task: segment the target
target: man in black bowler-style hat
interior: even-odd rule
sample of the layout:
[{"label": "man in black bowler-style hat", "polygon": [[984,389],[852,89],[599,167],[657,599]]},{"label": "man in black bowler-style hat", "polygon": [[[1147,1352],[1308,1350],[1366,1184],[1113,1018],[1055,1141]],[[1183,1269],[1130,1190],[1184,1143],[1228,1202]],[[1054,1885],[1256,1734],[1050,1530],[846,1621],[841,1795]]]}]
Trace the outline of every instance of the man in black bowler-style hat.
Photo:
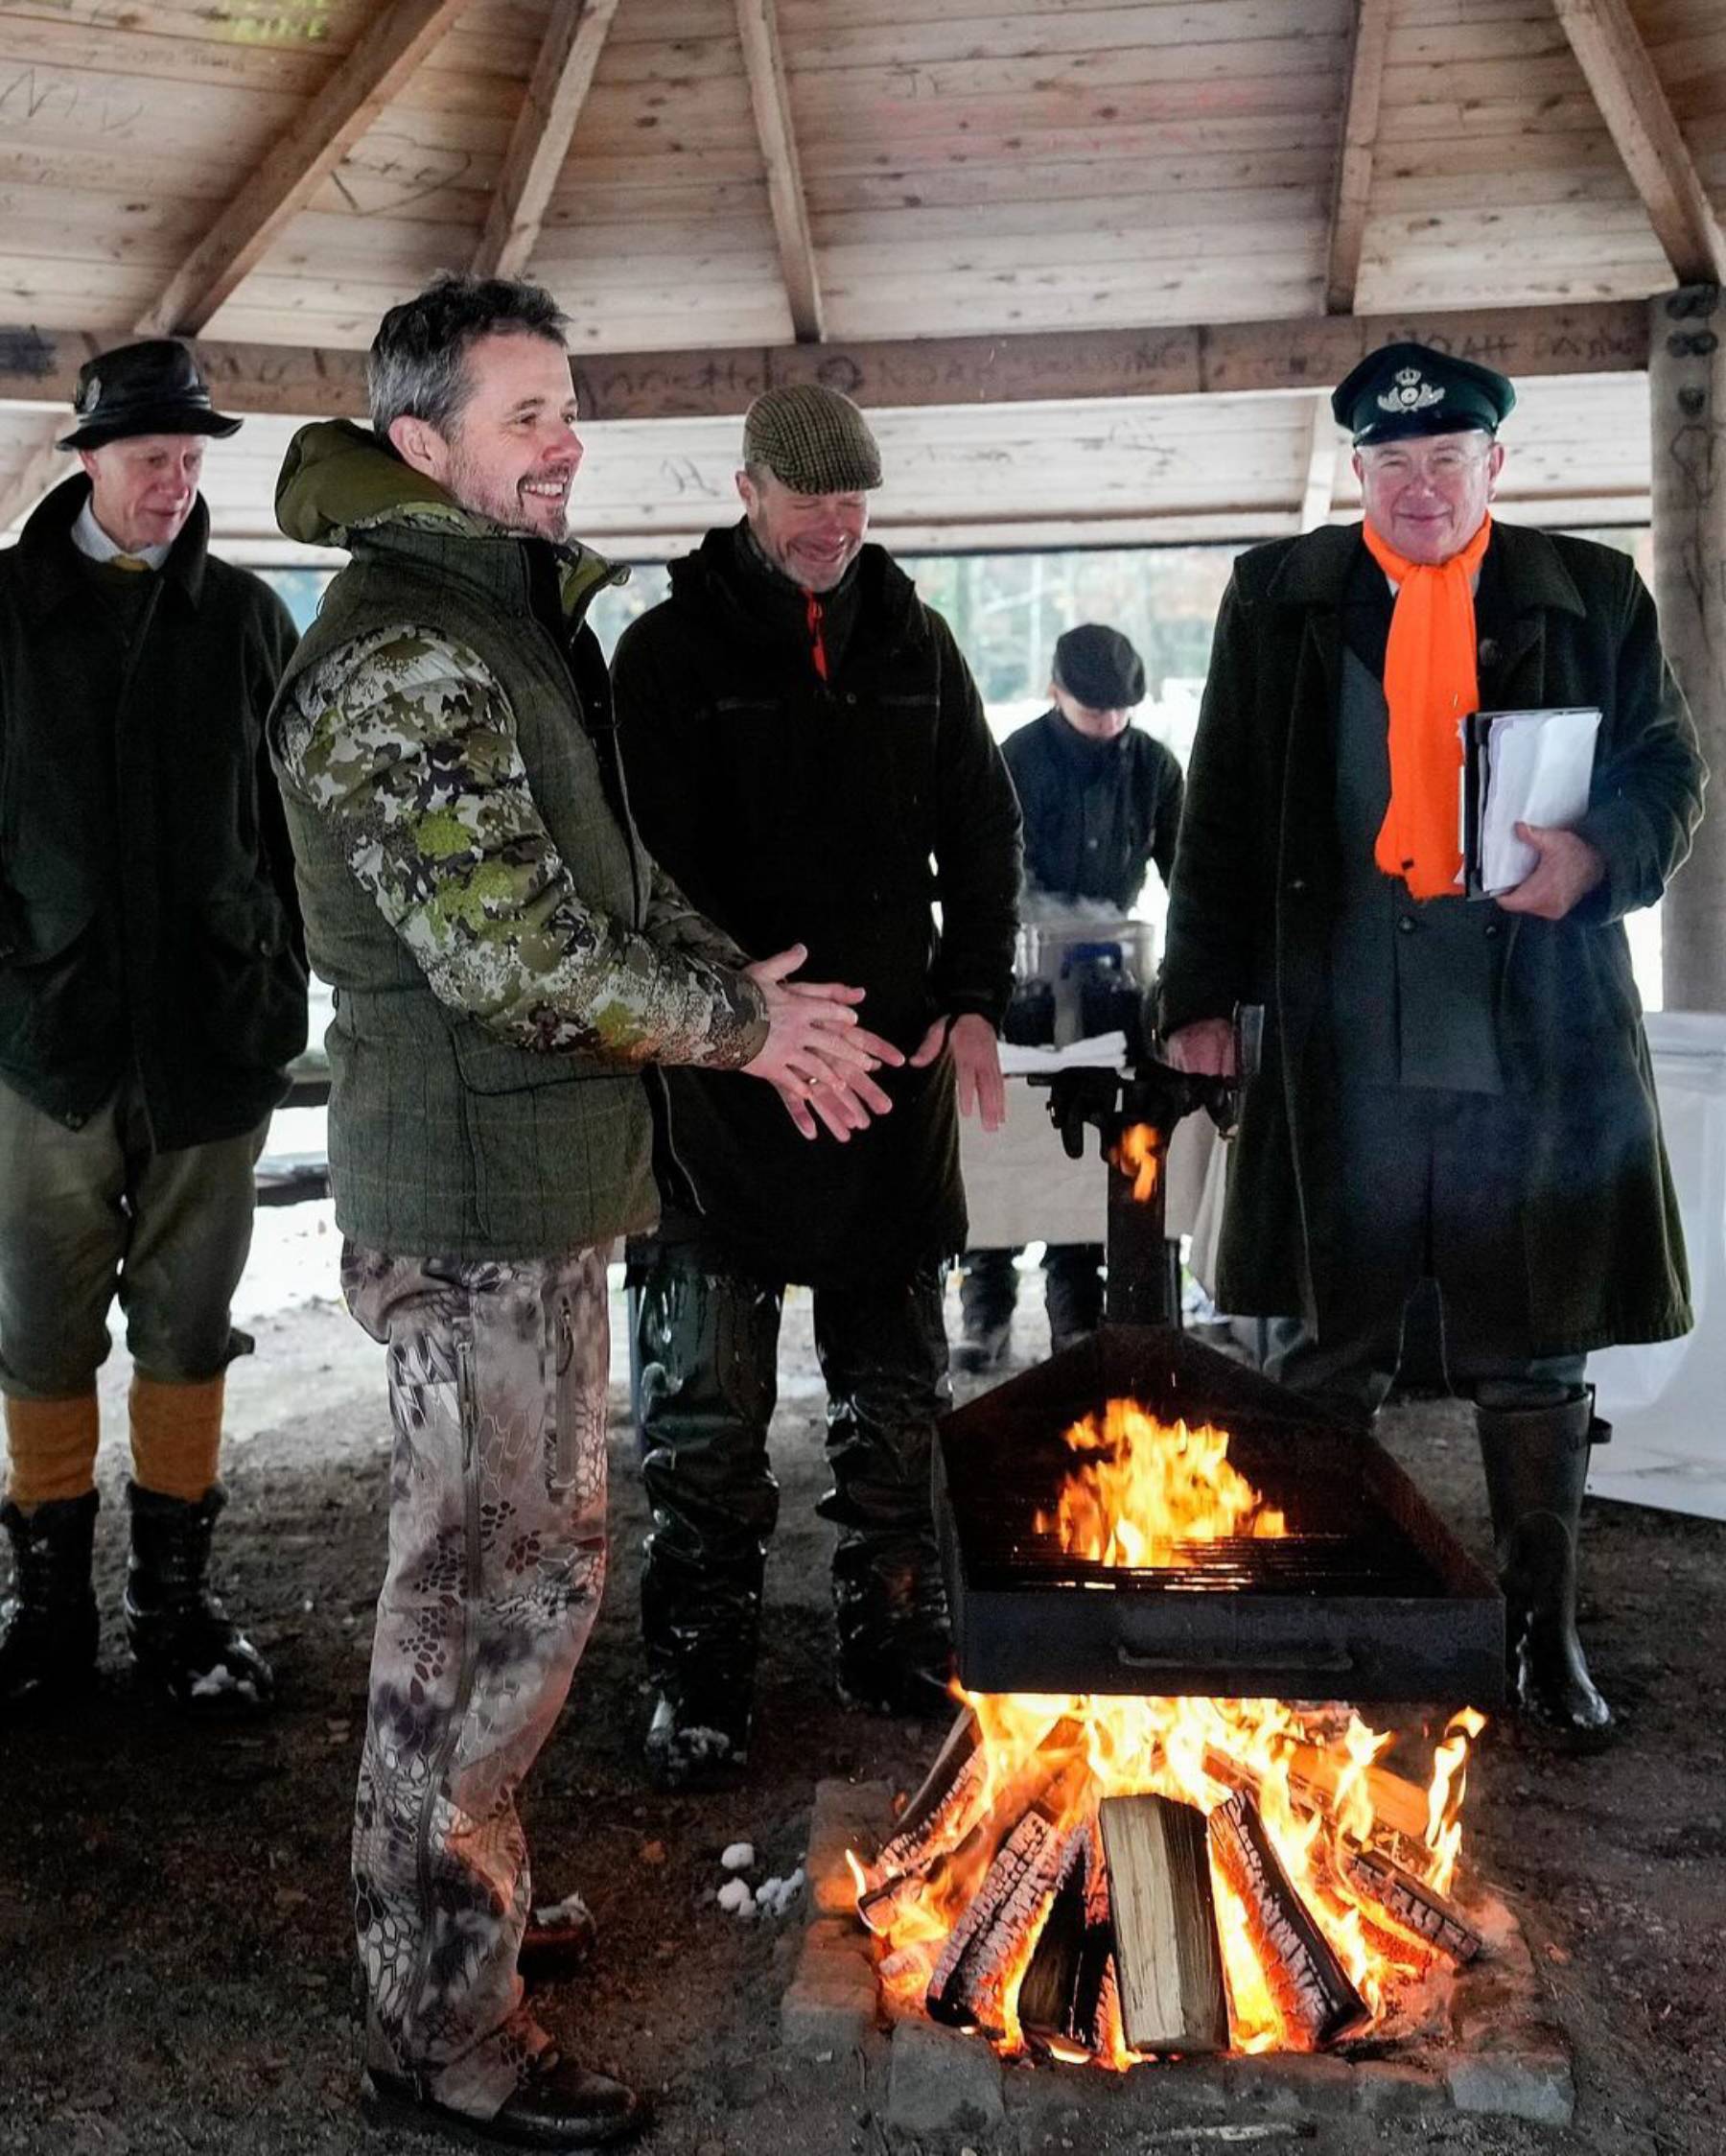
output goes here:
[{"label": "man in black bowler-style hat", "polygon": [[[1131,722],[1146,689],[1145,668],[1130,639],[1112,626],[1087,621],[1065,630],[1054,646],[1049,710],[1007,738],[1001,749],[1016,791],[1024,823],[1024,905],[1027,912],[1046,904],[1087,907],[1119,917],[1131,913],[1153,861],[1166,885],[1172,872],[1184,785],[1178,761],[1166,745]],[[973,1373],[996,1366],[1006,1352],[1016,1297],[1015,1250],[968,1249],[963,1259],[963,1336],[953,1348],[954,1368]],[[1102,1245],[1048,1245],[1043,1260],[1045,1301],[1053,1347],[1059,1351],[1098,1327],[1103,1312]]]},{"label": "man in black bowler-style hat", "polygon": [[139,1675],[167,1701],[195,1715],[257,1712],[271,1699],[272,1672],[208,1586],[209,1540],[224,1498],[218,1472],[224,1368],[252,1345],[228,1320],[251,1234],[254,1163],[306,1029],[306,978],[286,829],[264,746],[263,720],[296,634],[285,606],[259,579],[212,556],[198,480],[207,438],[233,434],[184,344],[157,339],[96,355],[79,373],[73,429],[59,443],[82,467],[44,500],[0,562],[0,1369],[11,1471],[0,1516],[13,1551],[13,1593],[0,1613],[0,1722],[85,1694],[95,1674],[99,1619],[91,1582],[98,1439],[97,1372],[108,1350],[108,1311],[119,1301],[132,1360],[126,1637]]},{"label": "man in black bowler-style hat", "polygon": [[[1437,1282],[1449,1383],[1474,1400],[1506,1602],[1512,1692],[1522,1715],[1583,1745],[1602,1741],[1613,1720],[1586,1667],[1575,1629],[1576,1542],[1591,1444],[1604,1439],[1583,1373],[1591,1349],[1681,1335],[1691,1323],[1683,1244],[1621,919],[1659,899],[1699,819],[1704,777],[1689,715],[1661,654],[1653,604],[1625,552],[1491,518],[1514,386],[1494,370],[1411,341],[1371,352],[1336,389],[1332,411],[1353,438],[1364,517],[1243,553],[1222,605],[1177,855],[1159,1014],[1169,1059],[1192,1070],[1227,1071],[1237,1003],[1267,1006],[1264,1062],[1247,1094],[1231,1166],[1216,1294],[1231,1313],[1296,1313],[1273,1368],[1289,1384],[1370,1416],[1395,1379],[1407,1300],[1424,1277]],[[1471,712],[1578,707],[1600,711],[1588,808],[1572,829],[1519,828],[1534,863],[1523,881],[1489,901],[1462,896],[1458,832],[1459,721]]]}]

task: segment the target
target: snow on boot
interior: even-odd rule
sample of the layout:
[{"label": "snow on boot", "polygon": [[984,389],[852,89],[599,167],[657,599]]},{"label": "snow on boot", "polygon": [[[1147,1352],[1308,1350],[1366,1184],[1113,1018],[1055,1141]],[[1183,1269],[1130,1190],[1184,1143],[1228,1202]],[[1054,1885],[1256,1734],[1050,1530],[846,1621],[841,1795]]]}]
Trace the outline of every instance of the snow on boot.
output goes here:
[{"label": "snow on boot", "polygon": [[269,1664],[231,1620],[205,1582],[213,1526],[227,1499],[218,1485],[195,1504],[130,1485],[131,1544],[125,1599],[128,1640],[139,1673],[180,1708],[201,1715],[229,1716],[256,1713],[271,1702],[275,1682]]}]

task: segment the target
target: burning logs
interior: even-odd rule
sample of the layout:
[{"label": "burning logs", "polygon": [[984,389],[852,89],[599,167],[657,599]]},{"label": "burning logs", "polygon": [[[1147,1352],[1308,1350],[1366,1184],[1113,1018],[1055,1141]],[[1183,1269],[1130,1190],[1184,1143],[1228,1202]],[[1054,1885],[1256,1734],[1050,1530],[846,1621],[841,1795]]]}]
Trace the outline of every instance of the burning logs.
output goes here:
[{"label": "burning logs", "polygon": [[1342,1874],[1360,1897],[1389,1920],[1392,1927],[1455,1964],[1465,1964],[1477,1957],[1482,1943],[1480,1933],[1441,1895],[1375,1849],[1348,1847],[1341,1859]]},{"label": "burning logs", "polygon": [[1268,1836],[1253,1797],[1239,1791],[1209,1815],[1211,1842],[1219,1869],[1243,1905],[1248,1932],[1293,2048],[1313,2050],[1368,2020],[1368,2009],[1293,1886]]}]

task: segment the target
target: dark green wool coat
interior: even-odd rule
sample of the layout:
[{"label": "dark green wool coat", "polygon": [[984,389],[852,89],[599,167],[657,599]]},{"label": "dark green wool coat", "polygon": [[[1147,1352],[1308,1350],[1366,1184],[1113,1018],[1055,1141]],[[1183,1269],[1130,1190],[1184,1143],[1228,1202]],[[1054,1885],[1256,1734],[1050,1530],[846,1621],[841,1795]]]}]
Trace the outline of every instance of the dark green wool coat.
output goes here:
[{"label": "dark green wool coat", "polygon": [[31,517],[17,545],[0,554],[0,1080],[74,1129],[90,1117],[135,1065],[157,1149],[171,1151],[239,1135],[256,1126],[285,1092],[285,1066],[306,1044],[306,989],[291,851],[265,744],[265,715],[296,635],[287,609],[261,580],[208,554],[208,515],[200,498],[165,562],[126,613],[108,601],[69,533],[90,492],[82,474],[58,486]]},{"label": "dark green wool coat", "polygon": [[[613,683],[632,803],[646,843],[695,904],[758,957],[802,941],[810,951],[805,977],[863,987],[862,1020],[910,1053],[937,1015],[974,1012],[998,1024],[1009,997],[1019,869],[1018,808],[971,678],[947,627],[883,549],[868,545],[826,612],[845,625],[826,685],[812,667],[803,596],[745,555],[739,530],[723,528],[671,568],[671,597],[629,627],[614,655]],[[715,1239],[732,1261],[773,1277],[834,1286],[868,1280],[963,1246],[966,1224],[951,1069],[944,1058],[928,1070],[882,1073],[895,1109],[845,1145],[801,1138],[771,1090],[725,1073],[670,1072],[673,1140]]]},{"label": "dark green wool coat", "polygon": [[[1499,912],[1496,1032],[1507,1088],[1525,1097],[1537,1134],[1520,1171],[1533,1356],[1678,1336],[1691,1324],[1684,1253],[1621,916],[1655,902],[1687,854],[1705,779],[1690,716],[1661,655],[1653,603],[1626,556],[1587,541],[1497,525],[1476,600],[1481,709],[1598,705],[1602,715],[1590,809],[1578,829],[1605,859],[1607,879],[1559,924]],[[1164,1033],[1250,1001],[1267,1006],[1266,1064],[1248,1092],[1232,1160],[1216,1293],[1236,1313],[1302,1313],[1322,1338],[1347,1334],[1364,1314],[1341,1307],[1326,1258],[1339,1226],[1326,1198],[1338,1185],[1332,1100],[1337,1083],[1327,970],[1341,871],[1336,819],[1335,725],[1341,659],[1341,606],[1363,545],[1358,525],[1256,548],[1241,557],[1223,603],[1187,789],[1172,898],[1159,1015]]]}]

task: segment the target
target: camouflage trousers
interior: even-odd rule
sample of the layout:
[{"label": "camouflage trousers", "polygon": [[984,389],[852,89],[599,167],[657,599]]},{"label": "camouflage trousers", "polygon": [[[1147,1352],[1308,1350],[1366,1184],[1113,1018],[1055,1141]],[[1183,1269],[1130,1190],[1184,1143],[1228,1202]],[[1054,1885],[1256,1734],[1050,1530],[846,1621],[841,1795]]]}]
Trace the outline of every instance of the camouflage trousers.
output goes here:
[{"label": "camouflage trousers", "polygon": [[432,2099],[482,2119],[493,2116],[548,2039],[525,2011],[516,1959],[530,1902],[529,1864],[515,1796],[558,1717],[599,1603],[605,1570],[606,1417],[609,1339],[604,1252],[590,1249],[554,1261],[463,1263],[387,1255],[348,1246],[342,1254],[343,1294],[356,1320],[385,1347],[393,1438],[387,1571],[379,1602],[352,1852],[358,1942],[367,1995],[367,2064],[415,2077]]}]

